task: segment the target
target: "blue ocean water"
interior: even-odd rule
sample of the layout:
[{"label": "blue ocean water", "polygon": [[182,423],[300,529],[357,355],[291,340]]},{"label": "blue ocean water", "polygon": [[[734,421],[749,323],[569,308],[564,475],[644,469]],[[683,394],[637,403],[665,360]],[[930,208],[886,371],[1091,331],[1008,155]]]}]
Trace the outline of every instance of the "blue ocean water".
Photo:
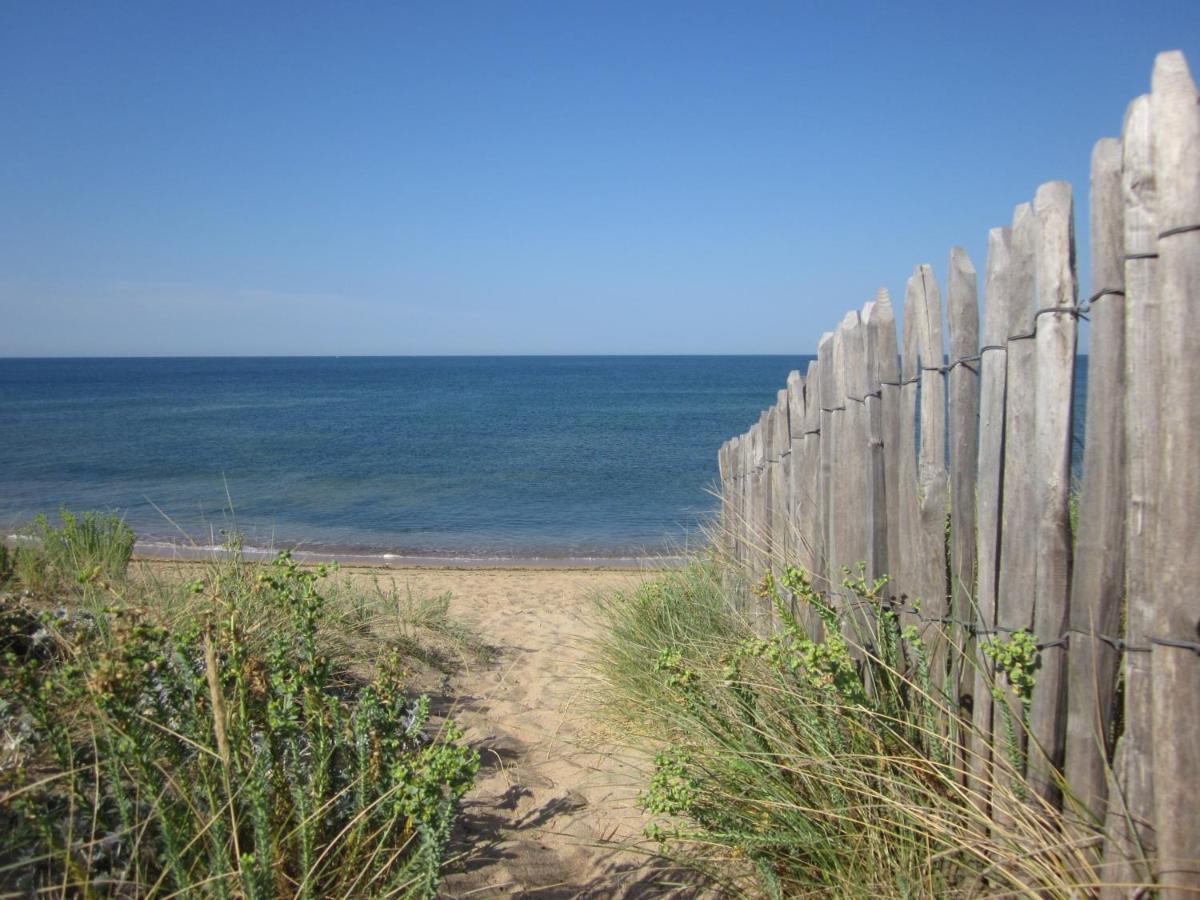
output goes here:
[{"label": "blue ocean water", "polygon": [[185,542],[220,543],[220,529],[237,529],[251,546],[299,547],[328,554],[472,557],[611,557],[655,553],[696,542],[698,525],[715,508],[716,450],[725,439],[746,429],[773,400],[791,368],[805,369],[809,356],[698,357],[257,358],[0,360],[0,524],[13,525],[58,508],[120,510],[147,546]]}]

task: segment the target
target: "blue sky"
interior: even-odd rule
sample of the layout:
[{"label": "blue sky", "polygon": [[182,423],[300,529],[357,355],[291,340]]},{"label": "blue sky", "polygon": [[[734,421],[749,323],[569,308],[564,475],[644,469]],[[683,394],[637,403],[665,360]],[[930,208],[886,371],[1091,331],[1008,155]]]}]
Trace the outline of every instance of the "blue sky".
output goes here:
[{"label": "blue sky", "polygon": [[537,353],[810,353],[819,335],[883,285],[899,297],[913,265],[929,261],[943,277],[951,245],[966,246],[982,274],[987,235],[1044,181],[1063,177],[1075,184],[1079,232],[1085,235],[1087,167],[1094,140],[1118,132],[1128,100],[1147,90],[1155,52],[1180,47],[1200,72],[1200,3],[640,3],[4,3],[0,16],[0,355],[448,354]]}]

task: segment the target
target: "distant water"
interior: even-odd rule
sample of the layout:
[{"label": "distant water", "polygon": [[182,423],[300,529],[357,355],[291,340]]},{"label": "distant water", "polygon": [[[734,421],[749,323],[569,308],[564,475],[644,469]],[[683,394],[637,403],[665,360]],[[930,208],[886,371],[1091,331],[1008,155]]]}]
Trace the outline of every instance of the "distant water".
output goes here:
[{"label": "distant water", "polygon": [[[654,554],[696,545],[699,526],[715,509],[716,450],[725,439],[745,431],[771,402],[792,368],[806,369],[809,356],[679,357],[271,358],[0,360],[0,524],[9,527],[58,508],[119,510],[139,533],[143,549],[167,552],[191,540],[204,547],[224,541],[220,531],[239,530],[254,548],[289,547],[342,558],[383,557],[606,559]],[[1086,366],[1081,358],[1076,381],[1076,464],[1080,457]]]},{"label": "distant water", "polygon": [[715,508],[716,450],[725,439],[746,429],[773,400],[791,368],[806,368],[808,357],[744,357],[302,358],[0,360],[0,524],[11,525],[59,508],[120,510],[148,548],[193,540],[203,545],[221,541],[220,529],[238,529],[254,547],[298,547],[321,554],[359,556],[611,558],[655,553],[697,542],[697,526]]}]

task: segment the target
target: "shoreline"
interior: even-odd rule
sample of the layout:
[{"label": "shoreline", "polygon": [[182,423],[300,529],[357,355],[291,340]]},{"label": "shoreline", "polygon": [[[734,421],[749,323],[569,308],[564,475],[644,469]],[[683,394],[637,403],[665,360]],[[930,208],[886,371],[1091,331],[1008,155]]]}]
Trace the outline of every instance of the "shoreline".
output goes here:
[{"label": "shoreline", "polygon": [[[346,548],[313,549],[251,546],[239,548],[242,557],[250,561],[268,562],[287,549],[298,563],[309,565],[337,562],[341,568],[357,570],[401,570],[410,569],[431,570],[594,571],[625,571],[642,572],[663,571],[682,567],[700,548],[688,552],[575,556],[569,555],[458,555],[431,553],[395,553]],[[130,561],[162,563],[196,563],[228,558],[234,551],[222,545],[177,544],[153,540],[137,540]],[[0,536],[0,542],[10,547],[33,541],[29,536],[11,532]]]},{"label": "shoreline", "polygon": [[[312,551],[295,549],[291,551],[293,559],[305,566],[336,562],[342,569],[365,571],[377,570],[468,571],[515,571],[519,572],[568,571],[654,572],[680,568],[692,557],[686,554],[671,554],[636,556],[613,556],[561,557],[539,556],[520,557],[446,556],[427,554],[377,554],[357,552]],[[149,546],[140,544],[135,545],[132,561],[144,563],[200,563],[228,557],[233,552],[225,548],[206,546]],[[242,548],[241,553],[246,560],[268,562],[284,549]]]}]

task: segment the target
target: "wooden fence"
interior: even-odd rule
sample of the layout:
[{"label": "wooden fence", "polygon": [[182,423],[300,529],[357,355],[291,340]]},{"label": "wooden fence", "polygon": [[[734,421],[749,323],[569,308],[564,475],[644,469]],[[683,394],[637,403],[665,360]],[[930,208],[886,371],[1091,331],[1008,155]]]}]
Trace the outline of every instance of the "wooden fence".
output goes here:
[{"label": "wooden fence", "polygon": [[[1158,56],[1149,93],[1130,104],[1121,139],[1103,138],[1093,152],[1091,182],[1092,297],[1078,303],[1071,186],[1061,181],[1043,184],[1030,202],[1017,206],[1011,226],[990,231],[981,318],[975,269],[964,250],[951,250],[945,303],[931,266],[917,266],[906,286],[901,344],[891,302],[885,290],[822,337],[806,373],[793,372],[776,401],[748,431],[720,448],[722,534],[728,551],[755,576],[785,562],[806,568],[836,607],[844,592],[841,572],[864,563],[867,578],[889,575],[888,591],[905,619],[926,629],[934,674],[944,679],[947,700],[969,721],[963,778],[984,797],[1005,777],[997,761],[1001,716],[1021,721],[1021,712],[991,699],[995,671],[984,646],[1024,630],[1037,640],[1036,682],[1023,731],[1026,785],[1072,821],[1091,824],[1106,883],[1155,880],[1169,897],[1200,889],[1200,611],[1196,575],[1200,560],[1200,100],[1181,53]],[[1091,323],[1082,479],[1072,485],[1072,400],[1079,318]],[[760,627],[769,626],[769,611],[758,610]]]}]

